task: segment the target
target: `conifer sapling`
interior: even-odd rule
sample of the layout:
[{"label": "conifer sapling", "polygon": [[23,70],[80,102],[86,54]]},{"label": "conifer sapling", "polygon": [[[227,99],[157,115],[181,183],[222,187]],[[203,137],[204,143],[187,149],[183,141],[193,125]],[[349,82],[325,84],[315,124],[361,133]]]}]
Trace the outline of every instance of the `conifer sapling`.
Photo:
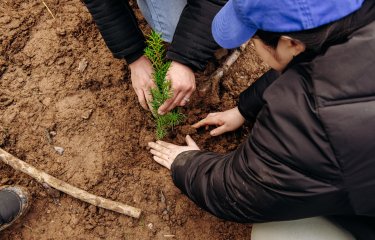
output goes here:
[{"label": "conifer sapling", "polygon": [[162,139],[167,133],[168,129],[172,128],[177,125],[181,123],[184,118],[184,115],[180,113],[178,109],[175,109],[164,115],[159,115],[158,112],[159,107],[168,99],[172,97],[173,95],[171,88],[171,82],[166,79],[166,75],[171,63],[170,61],[165,61],[165,47],[160,35],[153,30],[146,41],[147,46],[144,51],[145,55],[151,62],[154,70],[153,77],[156,87],[151,89],[152,100],[151,104],[152,108],[151,110],[155,118],[156,124],[156,135],[157,139]]}]

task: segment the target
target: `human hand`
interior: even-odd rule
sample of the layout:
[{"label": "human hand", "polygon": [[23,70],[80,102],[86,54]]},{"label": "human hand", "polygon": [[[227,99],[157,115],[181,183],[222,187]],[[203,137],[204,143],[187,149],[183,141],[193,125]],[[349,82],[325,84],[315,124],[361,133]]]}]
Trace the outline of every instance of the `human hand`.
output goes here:
[{"label": "human hand", "polygon": [[172,61],[171,65],[167,73],[167,79],[171,80],[171,85],[173,96],[169,99],[165,101],[163,105],[159,107],[158,112],[161,115],[165,114],[177,106],[185,106],[189,101],[190,97],[195,90],[196,89],[195,78],[194,72],[187,66],[178,62]]},{"label": "human hand", "polygon": [[214,125],[218,126],[218,127],[214,129],[209,133],[213,136],[217,136],[229,131],[233,131],[237,129],[244,124],[245,120],[245,119],[241,114],[238,109],[238,107],[235,107],[235,108],[222,112],[211,113],[207,115],[207,117],[192,125],[194,128],[198,128],[204,126]]},{"label": "human hand", "polygon": [[185,151],[194,150],[200,150],[199,148],[192,138],[188,135],[187,134],[186,139],[187,146],[180,146],[162,141],[150,142],[149,141],[148,145],[151,149],[150,151],[153,155],[153,159],[160,164],[170,170],[172,164],[177,156],[181,153]]},{"label": "human hand", "polygon": [[137,95],[139,101],[141,105],[145,110],[150,109],[151,111],[151,105],[152,97],[150,89],[156,86],[152,78],[153,68],[151,62],[144,56],[142,56],[134,62],[128,65],[131,71],[131,77],[132,85]]}]

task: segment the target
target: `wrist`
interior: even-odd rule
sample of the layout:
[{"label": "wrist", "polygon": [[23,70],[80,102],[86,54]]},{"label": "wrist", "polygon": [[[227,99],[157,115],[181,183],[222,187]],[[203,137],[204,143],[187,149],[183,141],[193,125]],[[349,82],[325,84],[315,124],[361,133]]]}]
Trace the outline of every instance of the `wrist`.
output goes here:
[{"label": "wrist", "polygon": [[147,62],[148,61],[149,61],[147,57],[143,55],[141,56],[137,59],[128,65],[130,69],[131,70],[135,68],[139,65],[141,65]]},{"label": "wrist", "polygon": [[240,120],[243,124],[246,120],[245,117],[244,117],[238,107],[237,105],[235,108],[232,109],[236,112],[236,115],[238,116],[239,122]]},{"label": "wrist", "polygon": [[183,69],[192,73],[194,73],[194,72],[191,67],[188,66],[184,64],[177,61],[172,61],[171,65],[175,66],[176,67],[183,68]]}]

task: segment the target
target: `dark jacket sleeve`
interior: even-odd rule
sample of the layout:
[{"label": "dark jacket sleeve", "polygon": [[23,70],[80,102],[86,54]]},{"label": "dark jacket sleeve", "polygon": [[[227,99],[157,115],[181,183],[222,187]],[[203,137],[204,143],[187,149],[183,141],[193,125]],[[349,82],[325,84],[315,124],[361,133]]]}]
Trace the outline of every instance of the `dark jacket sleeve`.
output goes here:
[{"label": "dark jacket sleeve", "polygon": [[248,121],[254,122],[258,113],[262,107],[264,103],[263,94],[267,87],[271,85],[280,75],[276,70],[271,69],[263,75],[248,88],[240,94],[238,108],[243,117]]},{"label": "dark jacket sleeve", "polygon": [[299,76],[297,72],[291,71],[280,76],[267,90],[263,95],[264,103],[258,115],[248,139],[235,150],[226,154],[220,154],[204,151],[190,151],[184,152],[177,156],[171,167],[173,180],[177,187],[200,207],[221,218],[232,221],[253,223],[258,222],[289,220],[318,216],[322,216],[353,213],[345,190],[340,187],[341,174],[332,150],[327,143],[324,130],[320,125],[311,99],[307,94],[310,86],[308,81]]},{"label": "dark jacket sleeve", "polygon": [[133,62],[143,55],[143,51],[145,47],[145,40],[143,35],[139,28],[133,12],[127,0],[84,0],[86,5],[98,27],[108,47],[116,58],[125,58],[128,64]]},{"label": "dark jacket sleeve", "polygon": [[219,48],[218,44],[214,40],[211,31],[211,25],[214,17],[221,8],[227,1],[223,0],[188,0],[187,4],[182,13],[174,35],[172,43],[167,53],[167,58],[179,62],[188,66],[195,70],[203,70],[209,59],[213,57],[213,52]]}]

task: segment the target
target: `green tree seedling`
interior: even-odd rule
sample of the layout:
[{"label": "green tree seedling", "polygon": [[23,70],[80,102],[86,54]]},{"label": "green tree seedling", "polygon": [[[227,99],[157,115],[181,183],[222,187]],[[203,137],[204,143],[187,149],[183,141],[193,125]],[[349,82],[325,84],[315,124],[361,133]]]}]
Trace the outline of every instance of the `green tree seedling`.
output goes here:
[{"label": "green tree seedling", "polygon": [[156,87],[151,89],[152,100],[151,104],[152,108],[151,110],[155,118],[156,124],[156,135],[157,139],[161,139],[167,134],[169,129],[181,123],[184,119],[184,115],[180,113],[178,109],[175,109],[164,115],[159,115],[158,112],[159,107],[168,99],[172,97],[171,82],[166,79],[166,75],[171,63],[170,61],[165,61],[165,47],[161,38],[160,34],[153,31],[148,37],[146,41],[147,46],[144,51],[145,55],[151,62],[154,70],[153,77]]}]

